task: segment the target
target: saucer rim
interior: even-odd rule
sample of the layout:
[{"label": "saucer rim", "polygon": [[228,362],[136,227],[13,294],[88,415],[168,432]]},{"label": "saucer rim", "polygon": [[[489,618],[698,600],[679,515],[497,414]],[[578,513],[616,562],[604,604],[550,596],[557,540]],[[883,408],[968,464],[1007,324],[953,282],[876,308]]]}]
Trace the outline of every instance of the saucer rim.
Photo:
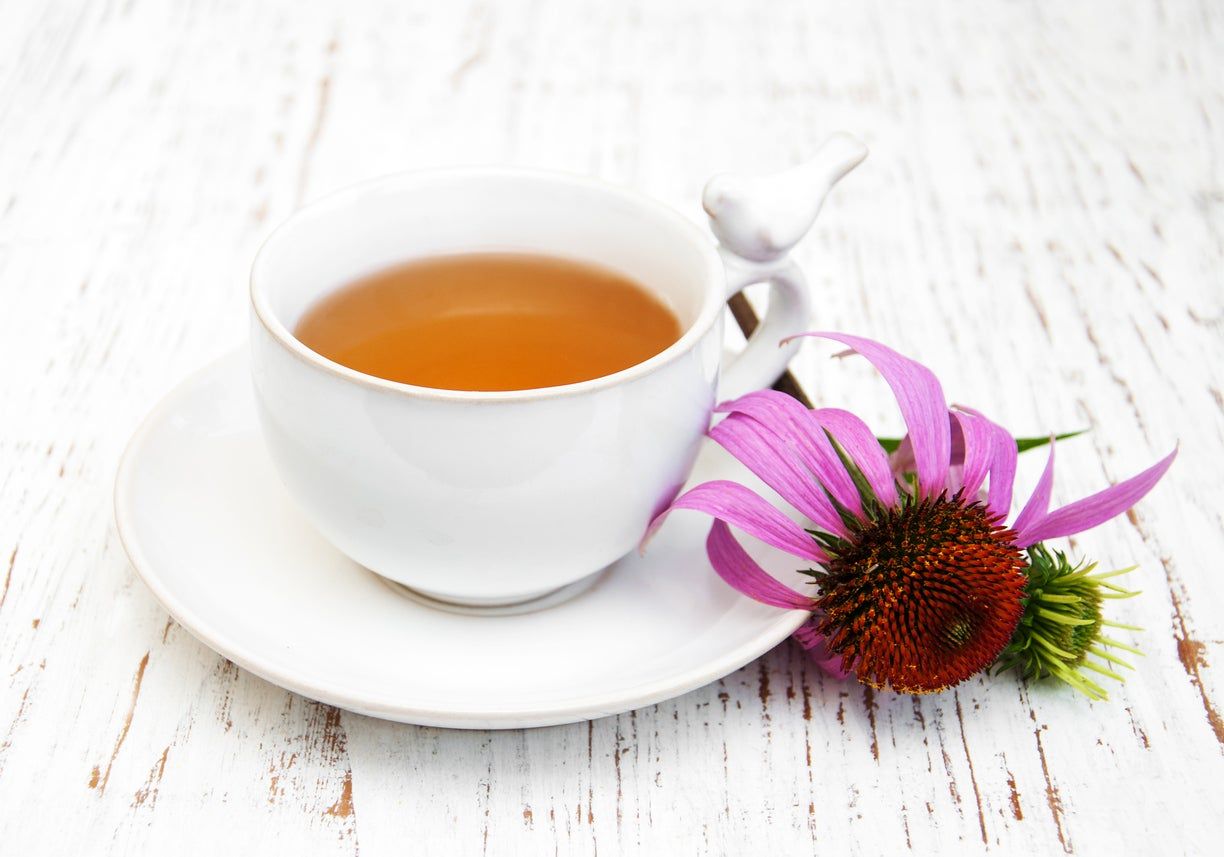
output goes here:
[{"label": "saucer rim", "polygon": [[211,650],[267,681],[311,699],[365,715],[423,726],[476,729],[530,728],[579,722],[645,707],[695,690],[731,673],[778,645],[803,624],[811,613],[801,610],[785,610],[763,627],[754,637],[699,668],[599,695],[586,695],[561,704],[481,707],[465,706],[443,708],[405,704],[393,697],[348,690],[333,683],[313,681],[301,670],[287,669],[249,651],[247,647],[213,628],[167,587],[142,548],[135,531],[134,482],[137,462],[153,430],[161,425],[174,404],[206,376],[231,361],[249,363],[247,347],[238,347],[194,370],[166,392],[141,421],[127,443],[117,467],[112,497],[116,531],[131,565],[159,603],[175,621]]}]

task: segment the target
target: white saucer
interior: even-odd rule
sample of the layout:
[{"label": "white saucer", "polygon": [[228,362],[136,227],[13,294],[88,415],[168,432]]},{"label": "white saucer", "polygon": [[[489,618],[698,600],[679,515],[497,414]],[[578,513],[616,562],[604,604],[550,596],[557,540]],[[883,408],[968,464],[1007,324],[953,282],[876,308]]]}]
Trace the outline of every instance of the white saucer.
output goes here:
[{"label": "white saucer", "polygon": [[[807,613],[766,607],[734,592],[711,571],[703,549],[709,519],[694,513],[673,514],[643,557],[633,554],[606,570],[593,585],[563,603],[521,615],[473,616],[440,610],[403,595],[329,546],[298,513],[267,461],[256,421],[245,352],[236,352],[189,377],[154,409],[130,442],[117,476],[115,503],[118,530],[134,568],[177,621],[212,649],[268,681],[312,698],[371,716],[418,724],[462,728],[510,728],[560,724],[622,712],[679,695],[728,674],[776,645],[800,625]],[[728,455],[709,443],[694,472],[694,480],[750,478]],[[784,556],[748,547],[780,579],[802,586]]]}]

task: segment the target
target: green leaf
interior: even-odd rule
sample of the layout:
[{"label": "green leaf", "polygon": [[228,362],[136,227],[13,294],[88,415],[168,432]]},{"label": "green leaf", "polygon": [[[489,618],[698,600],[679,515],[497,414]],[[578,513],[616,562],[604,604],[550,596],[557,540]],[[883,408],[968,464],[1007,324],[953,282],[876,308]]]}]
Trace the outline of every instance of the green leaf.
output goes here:
[{"label": "green leaf", "polygon": [[[1026,451],[1046,445],[1050,442],[1050,437],[1038,437],[1016,438],[1018,452],[1022,453]],[[1088,432],[1087,428],[1075,431],[1062,433],[1055,436],[1055,440],[1063,440],[1072,438]]]},{"label": "green leaf", "polygon": [[[1046,437],[1025,437],[1016,439],[1017,448],[1020,453],[1049,444],[1050,438]],[[892,453],[900,446],[901,438],[876,438],[886,452]],[[1087,429],[1063,433],[1054,436],[1056,440],[1065,440],[1086,433]]]}]

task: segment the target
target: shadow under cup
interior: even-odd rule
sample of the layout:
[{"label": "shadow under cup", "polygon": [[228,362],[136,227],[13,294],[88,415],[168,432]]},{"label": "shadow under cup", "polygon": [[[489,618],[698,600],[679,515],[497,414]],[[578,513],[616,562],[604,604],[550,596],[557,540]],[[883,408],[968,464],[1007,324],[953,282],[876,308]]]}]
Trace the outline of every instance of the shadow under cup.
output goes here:
[{"label": "shadow under cup", "polygon": [[[506,605],[535,599],[595,573],[636,547],[653,515],[674,497],[690,471],[712,411],[721,353],[725,274],[710,237],[675,212],[645,196],[589,180],[540,171],[450,170],[399,175],[344,190],[296,213],[267,240],[252,267],[252,372],[262,428],[275,468],[299,507],[332,544],[359,564],[434,599],[466,605]],[[613,269],[654,291],[677,316],[685,333],[662,353],[620,372],[577,384],[523,391],[469,392],[417,387],[369,376],[332,362],[303,346],[291,333],[303,313],[320,297],[356,279],[406,260],[434,255],[490,251],[530,252],[564,257]]]}]

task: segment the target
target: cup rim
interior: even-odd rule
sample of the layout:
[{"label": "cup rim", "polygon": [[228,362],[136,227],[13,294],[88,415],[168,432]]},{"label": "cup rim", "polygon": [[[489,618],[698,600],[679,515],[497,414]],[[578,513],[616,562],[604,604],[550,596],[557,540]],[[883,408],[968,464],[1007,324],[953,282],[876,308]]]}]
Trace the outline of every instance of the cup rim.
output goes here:
[{"label": "cup rim", "polygon": [[[460,402],[516,402],[548,399],[590,393],[632,381],[659,370],[692,350],[718,319],[723,309],[723,264],[712,238],[672,207],[634,189],[582,175],[551,169],[508,167],[447,167],[405,171],[373,178],[336,190],[293,212],[263,240],[252,262],[249,286],[250,303],[256,318],[272,338],[297,358],[321,370],[352,383],[413,398]],[[393,184],[401,188],[442,180],[462,181],[503,178],[569,184],[612,196],[646,209],[677,227],[698,250],[704,269],[701,276],[707,287],[697,317],[676,341],[651,358],[610,374],[579,382],[555,386],[502,391],[462,391],[413,385],[366,374],[331,360],[307,347],[291,332],[272,309],[264,282],[268,251],[280,237],[305,219],[326,216],[330,210],[366,193]]]}]

